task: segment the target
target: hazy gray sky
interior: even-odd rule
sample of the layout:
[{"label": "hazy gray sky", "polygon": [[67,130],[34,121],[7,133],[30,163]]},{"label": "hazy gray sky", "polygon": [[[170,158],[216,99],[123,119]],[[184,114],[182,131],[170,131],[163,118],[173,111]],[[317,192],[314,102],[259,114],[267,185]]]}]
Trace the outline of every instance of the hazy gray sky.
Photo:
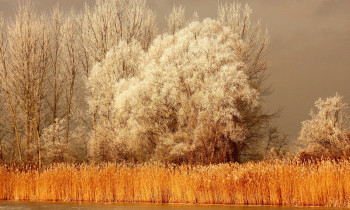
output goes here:
[{"label": "hazy gray sky", "polygon": [[[281,118],[277,121],[283,131],[293,138],[298,135],[302,121],[309,118],[308,114],[316,99],[333,95],[337,92],[345,97],[345,102],[350,105],[350,0],[243,0],[238,2],[248,3],[253,10],[253,17],[261,20],[262,24],[268,28],[271,38],[269,58],[270,64],[269,71],[271,75],[268,81],[275,91],[266,101],[269,109],[273,110],[280,107],[284,109]],[[165,26],[165,17],[174,4],[183,4],[186,8],[186,15],[191,16],[193,12],[197,11],[200,17],[216,17],[217,7],[219,1],[215,0],[148,0],[148,4],[159,15],[157,20],[161,32]],[[49,10],[57,1],[66,10],[73,8],[82,8],[85,0],[32,0],[39,10]],[[17,0],[0,0],[0,11],[7,17],[13,17]],[[87,0],[88,4],[95,0]]]}]

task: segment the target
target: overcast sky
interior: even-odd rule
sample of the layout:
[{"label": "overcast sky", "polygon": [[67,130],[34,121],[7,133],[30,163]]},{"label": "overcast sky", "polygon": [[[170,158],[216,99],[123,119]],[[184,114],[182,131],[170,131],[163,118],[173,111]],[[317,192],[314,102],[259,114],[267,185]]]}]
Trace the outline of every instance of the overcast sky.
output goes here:
[{"label": "overcast sky", "polygon": [[[267,108],[273,110],[280,107],[284,110],[278,122],[282,130],[292,138],[297,137],[302,121],[309,118],[308,114],[314,103],[319,97],[333,96],[336,92],[345,97],[345,102],[350,105],[350,0],[247,0],[238,2],[248,3],[253,10],[253,18],[261,20],[262,24],[268,29],[271,37],[269,60],[270,64],[269,71],[271,75],[268,82],[272,85],[274,92],[267,100]],[[161,33],[164,29],[166,16],[174,4],[183,4],[186,8],[186,15],[191,16],[196,10],[200,17],[216,17],[217,7],[219,1],[215,0],[148,0],[148,4],[158,15],[157,19]],[[49,11],[57,1],[66,10],[73,8],[77,9],[82,8],[85,0],[32,0],[39,10]],[[6,18],[13,17],[17,0],[0,0],[0,10]],[[95,0],[87,0],[89,4]]]}]

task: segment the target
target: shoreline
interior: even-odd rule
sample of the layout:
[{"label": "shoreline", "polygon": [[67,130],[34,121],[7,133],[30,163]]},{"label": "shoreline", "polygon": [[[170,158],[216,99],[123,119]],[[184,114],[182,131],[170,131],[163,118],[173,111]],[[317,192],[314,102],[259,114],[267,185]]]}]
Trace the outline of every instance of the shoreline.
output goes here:
[{"label": "shoreline", "polygon": [[266,207],[282,209],[287,208],[304,209],[308,208],[317,209],[350,209],[350,207],[343,207],[321,206],[292,206],[264,205],[246,205],[224,204],[216,204],[194,203],[160,203],[138,202],[132,202],[128,203],[120,202],[100,202],[78,201],[40,201],[18,200],[0,200],[0,205],[1,207],[1,203],[17,203],[46,204],[44,203],[51,204],[60,204],[64,205],[68,204],[89,205],[96,205],[101,206],[99,205],[124,206],[136,206],[140,205],[151,206],[219,206],[251,208],[257,207],[262,208]]}]

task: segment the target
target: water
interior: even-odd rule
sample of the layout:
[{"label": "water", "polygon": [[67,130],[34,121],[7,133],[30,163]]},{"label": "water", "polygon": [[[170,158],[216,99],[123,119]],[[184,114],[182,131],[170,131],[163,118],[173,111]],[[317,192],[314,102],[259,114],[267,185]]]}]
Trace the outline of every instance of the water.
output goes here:
[{"label": "water", "polygon": [[67,203],[61,202],[16,202],[0,201],[0,210],[4,209],[9,210],[50,210],[81,209],[92,209],[125,210],[162,210],[160,209],[169,210],[317,210],[332,209],[330,208],[321,208],[299,207],[275,207],[263,206],[265,207],[257,206],[240,206],[218,205],[207,205],[173,204],[114,204],[92,203],[77,203],[71,202]]}]

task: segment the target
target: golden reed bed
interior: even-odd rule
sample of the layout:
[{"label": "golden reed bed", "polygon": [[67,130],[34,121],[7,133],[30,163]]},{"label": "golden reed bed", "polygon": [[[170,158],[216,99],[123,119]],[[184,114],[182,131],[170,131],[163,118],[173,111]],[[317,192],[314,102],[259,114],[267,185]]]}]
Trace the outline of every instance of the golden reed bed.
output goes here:
[{"label": "golden reed bed", "polygon": [[74,165],[61,164],[52,166],[39,174],[36,170],[25,169],[21,170],[5,166],[0,166],[0,200],[61,201],[119,202],[185,203],[254,205],[321,206],[350,207],[350,162],[345,160],[340,162],[328,161],[323,161],[316,163],[284,162],[268,162],[237,164],[223,164],[207,166],[199,166],[151,164],[132,165],[105,164],[96,166],[83,164],[78,166]]}]

